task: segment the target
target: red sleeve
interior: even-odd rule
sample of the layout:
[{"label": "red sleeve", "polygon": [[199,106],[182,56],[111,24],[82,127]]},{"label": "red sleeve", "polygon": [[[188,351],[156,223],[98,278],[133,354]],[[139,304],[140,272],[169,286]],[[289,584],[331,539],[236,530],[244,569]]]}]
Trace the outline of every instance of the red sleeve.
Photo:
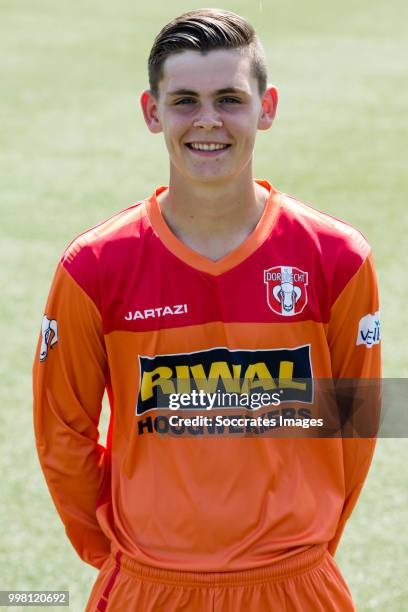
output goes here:
[{"label": "red sleeve", "polygon": [[46,307],[36,353],[33,372],[34,412],[34,424],[36,443],[40,463],[51,495],[65,527],[67,535],[81,558],[88,563],[99,568],[110,553],[110,542],[101,530],[96,517],[97,498],[104,477],[105,465],[105,448],[98,444],[98,427],[107,373],[107,365],[100,314],[95,304],[60,264],[54,278]]},{"label": "red sleeve", "polygon": [[[379,390],[381,371],[380,333],[378,293],[376,277],[371,255],[369,255],[339,295],[331,310],[331,315],[327,334],[331,357],[333,379],[352,379],[357,388],[359,384],[357,380],[370,379],[372,383],[369,402],[374,397],[374,403],[367,408],[373,411],[372,419],[378,418],[380,395]],[[335,535],[329,545],[330,552],[334,554],[346,522],[354,508],[362,488],[371,463],[375,445],[375,437],[343,437],[342,441],[345,485],[345,501]]]}]

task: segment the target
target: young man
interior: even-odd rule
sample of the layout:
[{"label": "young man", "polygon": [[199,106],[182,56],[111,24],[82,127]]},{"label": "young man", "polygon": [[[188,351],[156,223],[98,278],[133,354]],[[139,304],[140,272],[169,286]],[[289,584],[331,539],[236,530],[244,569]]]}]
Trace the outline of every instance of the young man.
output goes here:
[{"label": "young man", "polygon": [[[167,25],[156,38],[149,59],[150,89],[142,94],[143,113],[150,132],[163,132],[170,160],[170,186],[157,188],[153,195],[81,235],[65,251],[57,270],[46,308],[34,369],[35,427],[38,452],[47,483],[73,545],[83,560],[101,569],[86,608],[90,611],[254,611],[345,612],[355,609],[347,587],[332,557],[370,466],[374,440],[265,436],[262,427],[217,427],[209,420],[196,426],[171,419],[180,415],[169,402],[203,388],[196,414],[211,414],[204,400],[218,391],[257,390],[283,392],[282,406],[268,405],[268,415],[300,417],[313,414],[313,379],[378,378],[380,365],[377,290],[369,246],[356,230],[276,190],[266,181],[253,181],[252,159],[256,133],[271,127],[277,107],[277,90],[267,86],[264,53],[250,25],[241,17],[215,8],[188,12]],[[98,422],[105,388],[110,398],[111,416],[106,450],[98,444]]]}]

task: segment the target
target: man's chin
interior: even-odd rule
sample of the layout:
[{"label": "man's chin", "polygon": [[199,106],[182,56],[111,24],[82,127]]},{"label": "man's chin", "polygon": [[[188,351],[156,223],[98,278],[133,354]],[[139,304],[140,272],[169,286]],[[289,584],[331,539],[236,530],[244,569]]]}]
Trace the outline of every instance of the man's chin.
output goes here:
[{"label": "man's chin", "polygon": [[196,183],[211,184],[215,185],[224,183],[232,179],[236,174],[236,173],[229,171],[217,173],[205,172],[190,172],[186,174],[186,178]]},{"label": "man's chin", "polygon": [[173,164],[171,170],[172,182],[179,180],[191,184],[213,185],[218,186],[229,182],[240,174],[239,170],[228,168],[218,168],[218,173],[208,168],[203,169],[199,169],[196,167],[183,166]]}]

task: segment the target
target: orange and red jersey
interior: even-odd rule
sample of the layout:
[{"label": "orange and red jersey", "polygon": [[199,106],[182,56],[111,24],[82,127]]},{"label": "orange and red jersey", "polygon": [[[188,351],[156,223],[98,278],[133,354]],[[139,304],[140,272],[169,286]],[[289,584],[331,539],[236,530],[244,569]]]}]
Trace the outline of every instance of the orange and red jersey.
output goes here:
[{"label": "orange and red jersey", "polygon": [[[303,551],[315,544],[326,543],[334,553],[346,521],[356,502],[371,461],[374,439],[360,439],[215,435],[192,428],[191,435],[168,435],[168,414],[176,414],[155,404],[154,390],[166,395],[191,391],[191,381],[202,380],[213,390],[212,380],[223,381],[225,389],[234,390],[242,383],[251,388],[266,380],[267,389],[278,389],[281,380],[292,380],[299,394],[293,404],[301,412],[311,401],[309,388],[294,381],[305,379],[376,378],[380,377],[379,310],[375,275],[368,243],[355,229],[274,189],[267,181],[259,182],[271,192],[259,224],[240,246],[218,261],[211,261],[180,242],[165,223],[157,199],[161,187],[151,197],[127,209],[78,237],[70,245],[59,262],[47,303],[34,366],[34,421],[38,455],[52,496],[73,546],[84,560],[99,568],[114,547],[141,563],[161,568],[202,571],[229,571],[256,568]],[[98,444],[98,425],[105,388],[109,396],[111,416],[106,448]]]}]

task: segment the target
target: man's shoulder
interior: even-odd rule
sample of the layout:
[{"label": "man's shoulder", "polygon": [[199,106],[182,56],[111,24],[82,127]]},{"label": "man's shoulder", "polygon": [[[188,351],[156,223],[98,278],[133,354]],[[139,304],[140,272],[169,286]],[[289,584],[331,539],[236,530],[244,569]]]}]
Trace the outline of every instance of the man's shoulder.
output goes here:
[{"label": "man's shoulder", "polygon": [[62,261],[68,263],[72,261],[85,251],[92,252],[96,258],[100,255],[102,251],[110,246],[117,245],[128,237],[135,237],[140,233],[140,229],[146,219],[146,214],[145,201],[142,200],[118,212],[101,222],[78,235],[71,241],[65,250],[62,257]]},{"label": "man's shoulder", "polygon": [[281,193],[283,209],[286,215],[296,227],[297,231],[306,240],[311,240],[322,250],[322,254],[328,251],[337,251],[342,254],[349,252],[360,256],[364,259],[369,253],[371,248],[365,236],[357,229],[348,223],[327,213],[317,209],[305,202],[291,195],[285,193]]},{"label": "man's shoulder", "polygon": [[112,283],[118,269],[127,270],[132,267],[132,262],[135,262],[139,248],[147,234],[151,231],[145,204],[146,200],[141,200],[105,220],[82,233],[72,240],[61,256],[60,265],[68,274],[91,298],[100,309],[101,303],[101,284]]}]

